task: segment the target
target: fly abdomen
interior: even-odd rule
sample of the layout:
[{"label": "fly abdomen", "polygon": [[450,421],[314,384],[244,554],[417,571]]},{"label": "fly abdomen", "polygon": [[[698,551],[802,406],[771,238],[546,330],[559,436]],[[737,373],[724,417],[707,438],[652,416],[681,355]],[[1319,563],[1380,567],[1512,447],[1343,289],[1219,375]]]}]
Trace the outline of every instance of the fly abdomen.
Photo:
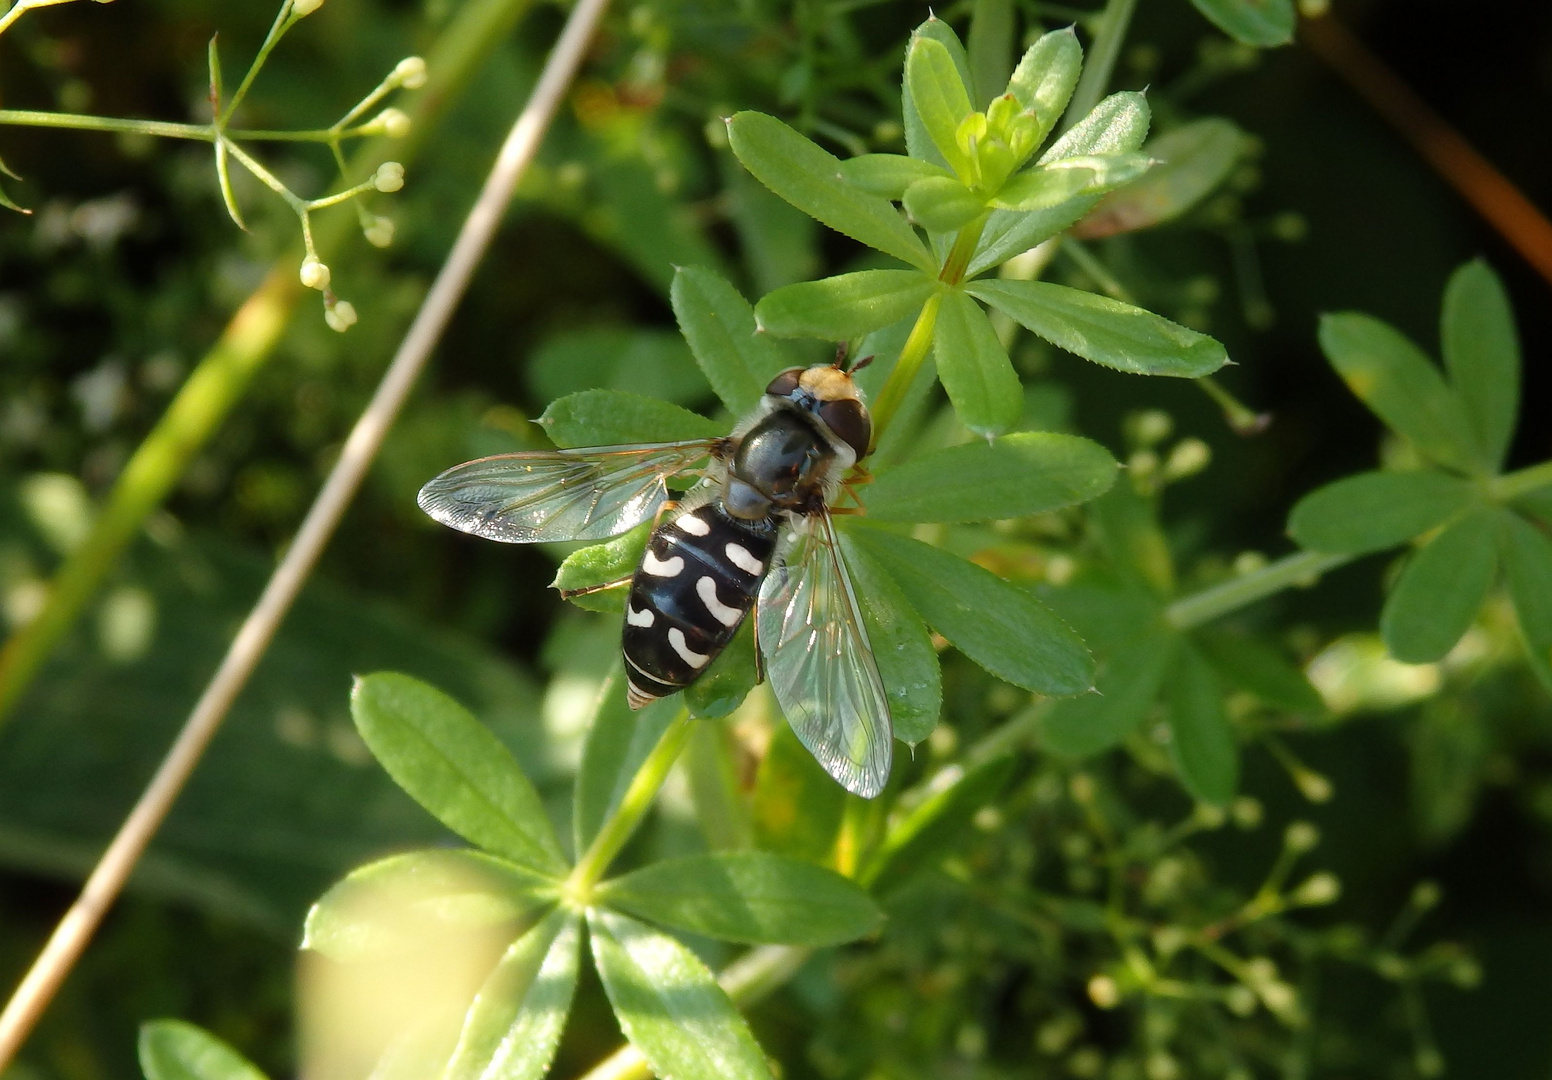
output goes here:
[{"label": "fly abdomen", "polygon": [[709,504],[681,515],[657,529],[650,538],[633,579],[626,606],[622,648],[627,670],[629,703],[633,709],[692,684],[729,642],[751,607],[774,551],[775,527],[771,521],[748,522],[732,518],[717,504]]}]

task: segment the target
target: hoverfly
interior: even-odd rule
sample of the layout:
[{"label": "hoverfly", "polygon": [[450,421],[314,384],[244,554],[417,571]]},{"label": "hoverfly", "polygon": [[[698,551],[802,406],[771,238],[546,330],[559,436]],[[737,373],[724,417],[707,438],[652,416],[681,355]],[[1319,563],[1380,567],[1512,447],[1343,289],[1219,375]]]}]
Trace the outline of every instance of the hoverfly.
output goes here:
[{"label": "hoverfly", "polygon": [[[506,454],[472,461],[442,472],[419,492],[418,505],[435,520],[466,533],[509,543],[602,540],[657,518],[634,576],[594,588],[629,587],[621,643],[632,709],[692,685],[725,647],[752,609],[759,656],[781,707],[802,743],[845,789],[869,799],[881,792],[891,769],[892,733],[889,705],[830,516],[845,472],[868,453],[873,425],[854,379],[839,356],[834,364],[784,370],[771,381],[755,410],[724,438]],[[682,498],[672,501],[667,481],[676,476],[699,477]]]}]

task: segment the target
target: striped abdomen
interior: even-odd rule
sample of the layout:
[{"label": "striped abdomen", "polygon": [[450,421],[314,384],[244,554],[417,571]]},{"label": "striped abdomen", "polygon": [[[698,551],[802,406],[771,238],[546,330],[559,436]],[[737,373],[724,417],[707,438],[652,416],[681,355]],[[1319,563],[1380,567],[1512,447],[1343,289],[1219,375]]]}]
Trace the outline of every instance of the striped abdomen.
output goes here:
[{"label": "striped abdomen", "polygon": [[717,504],[709,504],[678,516],[652,533],[635,574],[626,605],[622,645],[632,709],[691,685],[728,643],[752,605],[774,549],[775,527],[770,521],[747,522],[732,518]]}]

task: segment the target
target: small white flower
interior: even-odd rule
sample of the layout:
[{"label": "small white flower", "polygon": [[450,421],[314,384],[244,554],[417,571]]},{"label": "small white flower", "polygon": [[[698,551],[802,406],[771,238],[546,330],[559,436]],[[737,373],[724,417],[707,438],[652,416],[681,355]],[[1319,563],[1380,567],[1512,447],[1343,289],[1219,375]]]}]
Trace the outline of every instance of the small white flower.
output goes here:
[{"label": "small white flower", "polygon": [[402,189],[404,181],[404,170],[402,164],[392,161],[388,161],[379,166],[375,174],[373,182],[377,190],[384,193],[393,193]]},{"label": "small white flower", "polygon": [[392,219],[378,214],[363,230],[365,238],[374,246],[380,248],[386,248],[391,245],[395,234],[395,224]]},{"label": "small white flower", "polygon": [[408,115],[398,108],[389,107],[383,110],[373,121],[373,125],[380,128],[383,132],[391,138],[402,138],[409,133],[411,126],[411,121]]},{"label": "small white flower", "polygon": [[340,333],[344,332],[357,322],[357,313],[351,302],[341,300],[326,308],[325,315],[326,324],[333,330]]},{"label": "small white flower", "polygon": [[294,0],[292,7],[296,17],[300,18],[311,14],[320,8],[325,0]]},{"label": "small white flower", "polygon": [[312,289],[323,290],[329,285],[331,277],[329,267],[323,263],[315,256],[308,255],[301,265],[299,277],[303,286]]},{"label": "small white flower", "polygon": [[427,68],[425,60],[418,56],[411,56],[400,61],[393,70],[392,78],[402,87],[413,90],[424,86],[427,79]]}]

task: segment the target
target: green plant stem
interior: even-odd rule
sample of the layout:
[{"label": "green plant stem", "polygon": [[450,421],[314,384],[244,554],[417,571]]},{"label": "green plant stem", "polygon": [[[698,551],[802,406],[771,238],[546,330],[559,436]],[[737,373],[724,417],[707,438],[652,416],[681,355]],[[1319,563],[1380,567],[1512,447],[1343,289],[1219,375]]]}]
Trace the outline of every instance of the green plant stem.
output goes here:
[{"label": "green plant stem", "polygon": [[694,723],[687,709],[681,709],[680,713],[668,726],[654,748],[637,770],[618,807],[606,821],[569,876],[566,891],[585,907],[592,890],[644,818],[691,734]]},{"label": "green plant stem", "polygon": [[1545,462],[1498,477],[1489,482],[1488,489],[1491,496],[1498,501],[1508,502],[1541,488],[1552,486],[1552,459]]},{"label": "green plant stem", "polygon": [[[114,485],[87,536],[65,559],[50,582],[42,611],[0,645],[0,727],[4,724],[44,661],[82,611],[147,518],[163,501],[238,400],[275,346],[304,291],[295,275],[299,255],[288,249],[258,289],[241,305],[218,340],[195,368],[154,429],[139,446]],[[397,159],[408,164],[418,155],[435,124],[485,59],[532,4],[532,0],[472,0],[439,39],[426,60],[431,81],[413,102],[411,134],[394,148]],[[384,158],[387,139],[375,139],[359,147],[356,168],[372,169]],[[326,249],[344,238],[350,223],[339,217],[325,218],[318,244]],[[0,111],[0,122],[14,113]],[[140,130],[105,127],[96,130]]]},{"label": "green plant stem", "polygon": [[1358,556],[1349,554],[1333,555],[1309,551],[1299,551],[1256,570],[1176,601],[1167,607],[1165,616],[1168,623],[1179,630],[1195,628],[1287,588],[1312,582],[1330,570],[1355,560]]},{"label": "green plant stem", "polygon": [[0,109],[0,125],[49,127],[61,129],[143,134],[161,137],[214,142],[216,137],[214,125],[178,123],[131,118],[122,118],[42,111]]},{"label": "green plant stem", "polygon": [[941,293],[934,293],[924,304],[896,363],[872,407],[873,431],[873,445],[877,446],[903,401],[932,345],[937,314],[941,303]]},{"label": "green plant stem", "polygon": [[1138,0],[1107,0],[1106,6],[1100,17],[1102,21],[1089,50],[1080,80],[1063,119],[1063,128],[1069,127],[1087,115],[1103,97],[1110,82]]},{"label": "green plant stem", "polygon": [[272,25],[240,84],[216,119],[217,126],[224,127],[243,100],[270,53],[284,34],[296,20],[293,16],[294,7],[292,0],[286,0],[280,8]]}]

